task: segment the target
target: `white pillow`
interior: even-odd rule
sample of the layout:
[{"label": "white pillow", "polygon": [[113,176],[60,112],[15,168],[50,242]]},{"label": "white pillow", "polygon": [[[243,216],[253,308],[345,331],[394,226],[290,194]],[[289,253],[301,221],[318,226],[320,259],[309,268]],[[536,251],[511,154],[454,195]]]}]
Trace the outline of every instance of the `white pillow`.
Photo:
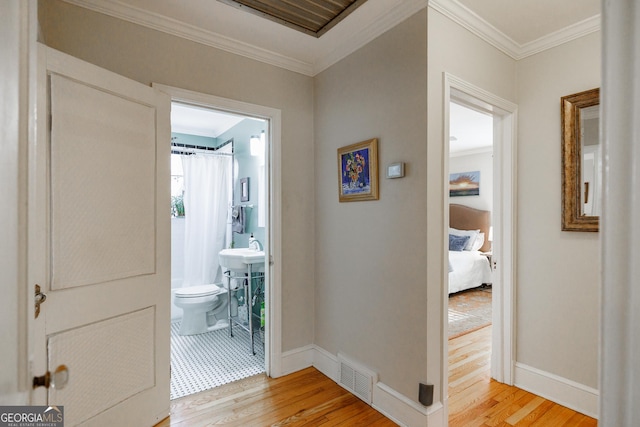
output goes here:
[{"label": "white pillow", "polygon": [[476,237],[476,238],[472,245],[470,250],[473,251],[477,251],[481,249],[485,241],[485,233],[480,232]]},{"label": "white pillow", "polygon": [[464,248],[464,250],[471,250],[477,238],[480,231],[479,229],[475,230],[460,230],[453,228],[449,228],[449,234],[460,236],[471,236]]}]

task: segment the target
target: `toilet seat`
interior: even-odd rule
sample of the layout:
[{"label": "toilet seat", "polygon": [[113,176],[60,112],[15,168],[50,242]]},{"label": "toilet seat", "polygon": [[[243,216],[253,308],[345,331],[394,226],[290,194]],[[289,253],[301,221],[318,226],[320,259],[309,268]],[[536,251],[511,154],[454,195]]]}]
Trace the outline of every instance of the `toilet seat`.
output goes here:
[{"label": "toilet seat", "polygon": [[193,298],[214,295],[221,293],[222,289],[218,286],[214,284],[208,284],[204,285],[193,286],[180,288],[175,290],[175,296],[182,298]]}]

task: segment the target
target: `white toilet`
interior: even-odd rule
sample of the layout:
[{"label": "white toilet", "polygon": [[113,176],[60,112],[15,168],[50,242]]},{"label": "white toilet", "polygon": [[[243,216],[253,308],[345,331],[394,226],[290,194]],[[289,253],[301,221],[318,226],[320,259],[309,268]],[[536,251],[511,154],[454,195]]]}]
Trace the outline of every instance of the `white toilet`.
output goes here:
[{"label": "white toilet", "polygon": [[179,335],[192,335],[199,334],[223,328],[228,326],[228,299],[227,290],[222,286],[218,286],[214,284],[203,285],[179,288],[175,290],[175,294],[174,301],[175,305],[183,310],[183,315],[179,331]]}]

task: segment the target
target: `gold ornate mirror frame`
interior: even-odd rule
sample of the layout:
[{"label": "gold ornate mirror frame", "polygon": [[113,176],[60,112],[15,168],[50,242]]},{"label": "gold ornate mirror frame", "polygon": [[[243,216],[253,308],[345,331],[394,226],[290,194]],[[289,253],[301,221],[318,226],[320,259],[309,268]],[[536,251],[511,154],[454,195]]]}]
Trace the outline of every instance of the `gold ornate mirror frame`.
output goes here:
[{"label": "gold ornate mirror frame", "polygon": [[585,215],[583,211],[583,187],[588,190],[588,183],[583,183],[582,173],[583,161],[583,144],[581,138],[581,110],[588,107],[599,105],[599,89],[594,89],[561,97],[562,157],[562,231],[586,231],[597,232],[599,228],[599,216]]}]

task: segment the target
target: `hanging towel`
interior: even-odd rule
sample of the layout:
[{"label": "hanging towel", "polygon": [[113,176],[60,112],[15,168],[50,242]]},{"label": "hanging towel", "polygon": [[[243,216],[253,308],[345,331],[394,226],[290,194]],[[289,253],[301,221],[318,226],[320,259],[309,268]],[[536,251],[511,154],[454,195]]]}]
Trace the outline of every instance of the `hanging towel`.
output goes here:
[{"label": "hanging towel", "polygon": [[246,221],[245,208],[244,206],[232,206],[232,229],[234,233],[244,234],[245,232]]}]

